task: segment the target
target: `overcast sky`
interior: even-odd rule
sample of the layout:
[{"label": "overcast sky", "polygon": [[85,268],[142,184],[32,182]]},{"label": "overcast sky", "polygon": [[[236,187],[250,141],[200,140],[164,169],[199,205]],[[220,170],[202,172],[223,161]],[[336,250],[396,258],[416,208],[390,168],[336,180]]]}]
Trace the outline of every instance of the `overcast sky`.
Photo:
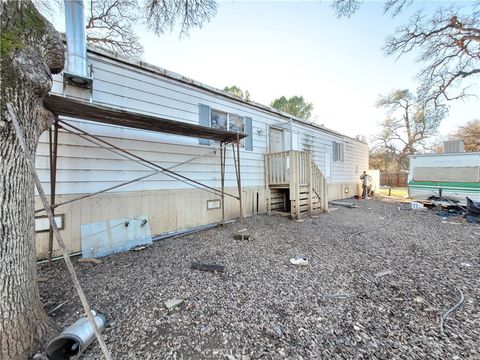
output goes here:
[{"label": "overcast sky", "polygon": [[[218,88],[230,85],[236,85],[250,92],[252,100],[265,104],[280,96],[301,95],[314,104],[313,121],[351,136],[359,134],[369,136],[378,131],[378,123],[385,117],[385,112],[374,107],[379,95],[387,93],[396,88],[416,88],[415,75],[420,70],[414,54],[397,59],[384,56],[382,49],[386,35],[394,32],[396,27],[407,22],[410,14],[421,7],[432,13],[440,6],[449,3],[417,1],[396,19],[382,13],[383,1],[365,2],[359,12],[349,19],[337,19],[326,1],[297,2],[243,1],[220,1],[216,16],[201,29],[193,29],[188,38],[179,39],[178,32],[157,37],[138,27],[141,42],[145,49],[143,60]],[[441,133],[446,134],[461,124],[480,117],[479,100],[452,103],[449,118],[442,123]],[[480,95],[478,86],[473,90]],[[455,2],[461,5],[469,2]]]}]

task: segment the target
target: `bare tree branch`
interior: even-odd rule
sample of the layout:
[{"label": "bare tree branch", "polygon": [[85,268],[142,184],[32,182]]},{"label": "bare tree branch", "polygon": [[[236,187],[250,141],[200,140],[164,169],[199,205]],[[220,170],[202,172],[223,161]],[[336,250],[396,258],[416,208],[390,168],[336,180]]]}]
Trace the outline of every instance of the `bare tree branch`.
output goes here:
[{"label": "bare tree branch", "polygon": [[401,12],[407,7],[412,4],[413,0],[386,0],[384,6],[384,12],[385,14],[389,13],[393,16],[396,16]]},{"label": "bare tree branch", "polygon": [[62,0],[32,0],[32,1],[35,6],[44,16],[49,17],[53,17],[55,12],[55,9],[61,9],[63,10],[64,1]]},{"label": "bare tree branch", "polygon": [[190,29],[194,27],[201,27],[204,23],[209,21],[216,14],[217,8],[217,3],[213,0],[145,0],[143,7],[145,14],[145,19],[147,27],[153,31],[157,35],[163,34],[167,30],[172,31],[178,22],[180,26],[180,35],[183,36],[187,35]]},{"label": "bare tree branch", "polygon": [[454,140],[463,140],[466,152],[480,152],[480,119],[476,119],[468,122],[464,126],[460,126],[455,132],[449,135],[449,139]]},{"label": "bare tree branch", "polygon": [[[471,11],[458,6],[445,8],[441,6],[433,16],[428,17],[421,11],[415,13],[408,24],[397,29],[396,33],[388,37],[384,48],[386,55],[395,55],[399,57],[413,51],[419,51],[419,62],[424,64],[424,67],[418,75],[419,86],[418,93],[425,101],[432,101],[437,107],[447,101],[463,99],[473,95],[467,91],[468,87],[464,80],[480,74],[480,1],[469,4]],[[332,4],[338,17],[344,16],[349,17],[358,10],[364,0],[335,0]],[[396,16],[413,2],[412,0],[384,0],[384,12]]]},{"label": "bare tree branch", "polygon": [[414,50],[420,50],[419,61],[425,64],[424,68],[418,75],[419,85],[419,95],[426,101],[431,101],[438,106],[444,101],[463,99],[473,95],[466,92],[466,86],[462,86],[462,80],[480,74],[480,18],[480,2],[473,5],[473,10],[470,15],[463,13],[459,7],[441,8],[428,20],[422,12],[417,12],[412,18],[409,24],[398,29],[396,34],[387,38],[385,49],[385,54],[401,56]]},{"label": "bare tree branch", "polygon": [[375,154],[377,158],[382,154],[386,156],[390,159],[394,159],[398,167],[397,171],[407,168],[408,162],[408,156],[424,150],[427,140],[433,136],[437,131],[440,124],[446,113],[446,108],[442,106],[435,107],[433,104],[424,102],[408,90],[394,90],[388,95],[380,98],[376,105],[385,109],[388,115],[382,124],[382,128],[381,132],[372,138],[374,144]]},{"label": "bare tree branch", "polygon": [[363,2],[363,0],[334,0],[331,5],[335,12],[337,17],[350,17],[356,12],[357,12]]},{"label": "bare tree branch", "polygon": [[137,56],[143,52],[143,48],[140,44],[138,36],[134,32],[133,27],[139,16],[137,13],[137,5],[135,0],[90,0],[87,4],[87,14],[88,14],[86,27],[87,41],[130,56]]},{"label": "bare tree branch", "polygon": [[[141,56],[143,49],[135,32],[135,25],[143,23],[158,36],[168,31],[173,31],[178,24],[180,28],[180,36],[186,36],[193,27],[200,27],[211,19],[216,13],[217,5],[215,0],[86,0],[86,25],[87,41],[130,56]],[[63,10],[63,0],[34,0],[41,11],[46,15],[53,14],[53,7]]]},{"label": "bare tree branch", "polygon": [[[334,0],[331,5],[335,12],[338,17],[351,17],[354,13],[358,11],[364,0]],[[389,13],[393,16],[397,15],[407,7],[412,4],[413,0],[385,0],[384,9],[385,14]]]}]

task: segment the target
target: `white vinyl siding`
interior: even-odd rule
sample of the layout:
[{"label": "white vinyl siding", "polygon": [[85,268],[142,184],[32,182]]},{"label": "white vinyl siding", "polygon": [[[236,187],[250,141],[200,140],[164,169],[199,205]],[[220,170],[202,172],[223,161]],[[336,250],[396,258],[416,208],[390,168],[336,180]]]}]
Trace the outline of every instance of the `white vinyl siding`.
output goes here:
[{"label": "white vinyl siding", "polygon": [[[245,132],[251,135],[245,138],[245,148],[241,148],[241,171],[243,187],[264,186],[264,155],[268,150],[268,130],[270,126],[284,127],[289,134],[290,126],[287,119],[254,106],[230,99],[202,88],[164,77],[132,65],[89,52],[89,64],[93,65],[94,75],[92,102],[190,123],[209,126],[199,113],[214,110],[243,117]],[[207,140],[106,125],[76,119],[69,119],[74,125],[162,166],[169,167],[201,154],[212,153],[175,169],[182,174],[215,187],[220,187],[220,161],[219,152],[211,152],[219,144],[212,144],[208,147],[201,144],[211,143]],[[90,193],[146,174],[151,170],[61,130],[59,136],[57,183],[57,194]],[[368,168],[368,144],[294,121],[294,139],[299,150],[304,150],[304,140],[308,137],[313,157],[322,170],[330,174],[328,181],[334,182],[347,181],[356,181],[358,177],[355,173],[356,166],[363,170]],[[161,174],[115,190],[121,192],[148,190],[192,188],[190,186]],[[49,192],[48,134],[44,133],[40,138],[36,159],[36,164],[44,189]],[[227,150],[226,173],[226,187],[236,187],[236,182],[231,147]],[[345,146],[343,162],[326,163],[331,157],[332,141],[341,142]],[[55,75],[53,92],[63,94],[62,75]],[[290,142],[286,142],[286,149],[290,148]],[[209,114],[204,117],[211,119]]]}]

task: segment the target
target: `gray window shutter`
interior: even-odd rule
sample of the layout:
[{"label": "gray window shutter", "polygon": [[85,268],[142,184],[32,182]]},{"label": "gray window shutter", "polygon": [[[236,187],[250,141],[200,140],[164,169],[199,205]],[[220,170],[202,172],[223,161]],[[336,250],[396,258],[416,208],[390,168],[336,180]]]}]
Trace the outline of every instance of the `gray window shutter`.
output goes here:
[{"label": "gray window shutter", "polygon": [[332,141],[332,160],[335,161],[337,160],[337,149],[336,142],[334,141]]},{"label": "gray window shutter", "polygon": [[[199,125],[209,127],[211,126],[210,122],[211,117],[211,113],[209,105],[199,104]],[[199,144],[205,145],[209,145],[210,144],[210,140],[206,139],[199,139]]]},{"label": "gray window shutter", "polygon": [[245,132],[248,136],[245,139],[245,150],[252,151],[253,151],[253,133],[252,118],[248,117],[246,117],[244,118],[245,124]]}]

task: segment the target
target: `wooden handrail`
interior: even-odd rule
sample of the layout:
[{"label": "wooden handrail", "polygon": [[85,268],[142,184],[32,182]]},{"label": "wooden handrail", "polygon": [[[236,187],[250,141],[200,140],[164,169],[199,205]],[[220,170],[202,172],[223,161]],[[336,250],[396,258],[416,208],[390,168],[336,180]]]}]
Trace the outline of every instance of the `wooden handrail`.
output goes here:
[{"label": "wooden handrail", "polygon": [[312,185],[311,187],[313,192],[319,197],[322,204],[322,209],[327,212],[328,208],[328,192],[327,194],[328,187],[326,179],[321,170],[317,165],[313,159],[311,161],[311,167],[313,175],[312,178]]},{"label": "wooden handrail", "polygon": [[265,154],[265,177],[267,189],[271,186],[286,187],[290,188],[290,201],[297,201],[300,197],[300,188],[308,187],[309,191],[309,202],[311,211],[312,199],[313,193],[319,198],[322,204],[322,208],[325,212],[328,205],[327,198],[327,183],[324,175],[313,159],[310,153],[296,150],[285,151]]},{"label": "wooden handrail", "polygon": [[[311,167],[314,178],[325,178],[320,169],[306,152],[294,150],[287,151],[265,154],[266,169],[267,185],[289,184],[290,180],[291,171],[290,171],[292,159],[295,157],[298,165],[297,178],[300,185],[305,186],[309,184],[308,168]],[[315,190],[319,190],[319,187],[315,185]]]}]

